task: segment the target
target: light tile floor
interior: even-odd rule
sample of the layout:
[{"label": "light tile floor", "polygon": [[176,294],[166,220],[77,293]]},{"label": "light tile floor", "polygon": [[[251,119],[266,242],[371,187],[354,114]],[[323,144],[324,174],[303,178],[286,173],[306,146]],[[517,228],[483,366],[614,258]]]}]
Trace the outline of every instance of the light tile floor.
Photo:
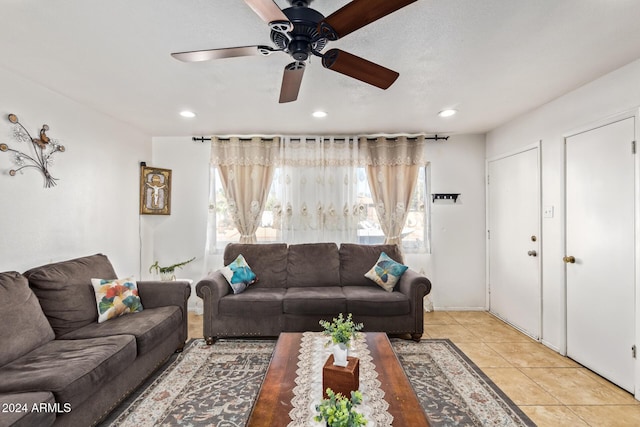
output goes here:
[{"label": "light tile floor", "polygon": [[540,427],[549,426],[640,426],[640,403],[629,393],[619,388],[578,364],[535,341],[486,312],[425,312],[425,329],[424,338],[449,338],[490,378]]},{"label": "light tile floor", "polygon": [[[640,403],[631,395],[573,361],[538,343],[486,312],[468,312],[438,311],[425,314],[425,329],[424,338],[449,338],[540,427],[551,426],[599,426],[640,426]],[[189,338],[202,337],[202,316],[189,312]]]}]

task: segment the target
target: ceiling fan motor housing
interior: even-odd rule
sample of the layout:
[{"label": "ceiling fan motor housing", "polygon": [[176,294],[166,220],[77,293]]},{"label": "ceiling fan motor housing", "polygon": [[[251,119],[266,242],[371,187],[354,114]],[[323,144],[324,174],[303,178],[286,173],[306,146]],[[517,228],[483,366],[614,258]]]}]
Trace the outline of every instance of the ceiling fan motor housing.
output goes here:
[{"label": "ceiling fan motor housing", "polygon": [[293,30],[287,35],[277,31],[271,31],[271,39],[276,46],[288,53],[297,61],[306,61],[312,52],[320,52],[327,45],[327,39],[320,36],[317,30],[318,23],[324,19],[323,15],[315,10],[307,7],[303,7],[295,6],[282,10],[293,25]]}]

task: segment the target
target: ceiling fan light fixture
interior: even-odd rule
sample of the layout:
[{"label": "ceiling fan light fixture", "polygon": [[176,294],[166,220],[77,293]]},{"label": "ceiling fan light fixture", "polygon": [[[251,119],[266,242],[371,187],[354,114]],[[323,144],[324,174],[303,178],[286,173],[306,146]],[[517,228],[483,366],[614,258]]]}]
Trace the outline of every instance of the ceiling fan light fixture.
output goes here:
[{"label": "ceiling fan light fixture", "polygon": [[314,111],[312,114],[313,117],[318,118],[323,118],[327,116],[327,112],[318,110],[319,111]]},{"label": "ceiling fan light fixture", "polygon": [[453,109],[447,109],[440,111],[438,114],[439,117],[443,117],[444,118],[454,116],[456,113],[457,115],[457,110]]},{"label": "ceiling fan light fixture", "polygon": [[196,117],[196,114],[194,112],[186,110],[179,112],[180,116],[187,118],[192,118]]}]

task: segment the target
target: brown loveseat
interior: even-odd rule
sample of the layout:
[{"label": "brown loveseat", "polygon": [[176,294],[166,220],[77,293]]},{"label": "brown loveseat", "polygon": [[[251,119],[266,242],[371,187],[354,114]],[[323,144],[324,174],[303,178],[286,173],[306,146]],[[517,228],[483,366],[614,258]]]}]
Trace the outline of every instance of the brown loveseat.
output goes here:
[{"label": "brown loveseat", "polygon": [[395,261],[402,262],[402,256],[396,245],[375,245],[341,244],[339,248],[335,243],[314,243],[306,244],[228,244],[223,257],[225,267],[241,253],[259,280],[240,294],[235,294],[219,269],[197,283],[196,292],[203,300],[203,332],[208,344],[221,337],[242,336],[277,336],[281,332],[318,331],[321,318],[329,320],[341,313],[352,313],[354,321],[364,323],[364,331],[377,331],[395,334],[409,334],[418,342],[423,334],[423,297],[430,292],[431,284],[428,278],[408,268],[402,276],[392,292],[387,292],[365,276],[383,251]]},{"label": "brown loveseat", "polygon": [[96,299],[90,279],[117,279],[116,273],[106,256],[99,254],[34,268],[22,274],[15,272],[0,272],[0,403],[4,409],[0,414],[0,426],[90,426],[95,424],[137,387],[173,353],[183,348],[187,335],[187,300],[190,294],[189,282],[136,282],[143,310],[99,323]]}]

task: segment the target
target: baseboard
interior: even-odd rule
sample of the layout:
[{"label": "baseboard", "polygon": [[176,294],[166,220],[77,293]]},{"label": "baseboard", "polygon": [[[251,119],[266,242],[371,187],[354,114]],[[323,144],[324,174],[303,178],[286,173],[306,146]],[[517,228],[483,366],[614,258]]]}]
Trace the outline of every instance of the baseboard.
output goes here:
[{"label": "baseboard", "polygon": [[552,350],[558,353],[563,356],[566,356],[566,354],[562,354],[560,351],[559,347],[556,346],[549,342],[545,340],[541,340],[540,342],[547,347]]}]

